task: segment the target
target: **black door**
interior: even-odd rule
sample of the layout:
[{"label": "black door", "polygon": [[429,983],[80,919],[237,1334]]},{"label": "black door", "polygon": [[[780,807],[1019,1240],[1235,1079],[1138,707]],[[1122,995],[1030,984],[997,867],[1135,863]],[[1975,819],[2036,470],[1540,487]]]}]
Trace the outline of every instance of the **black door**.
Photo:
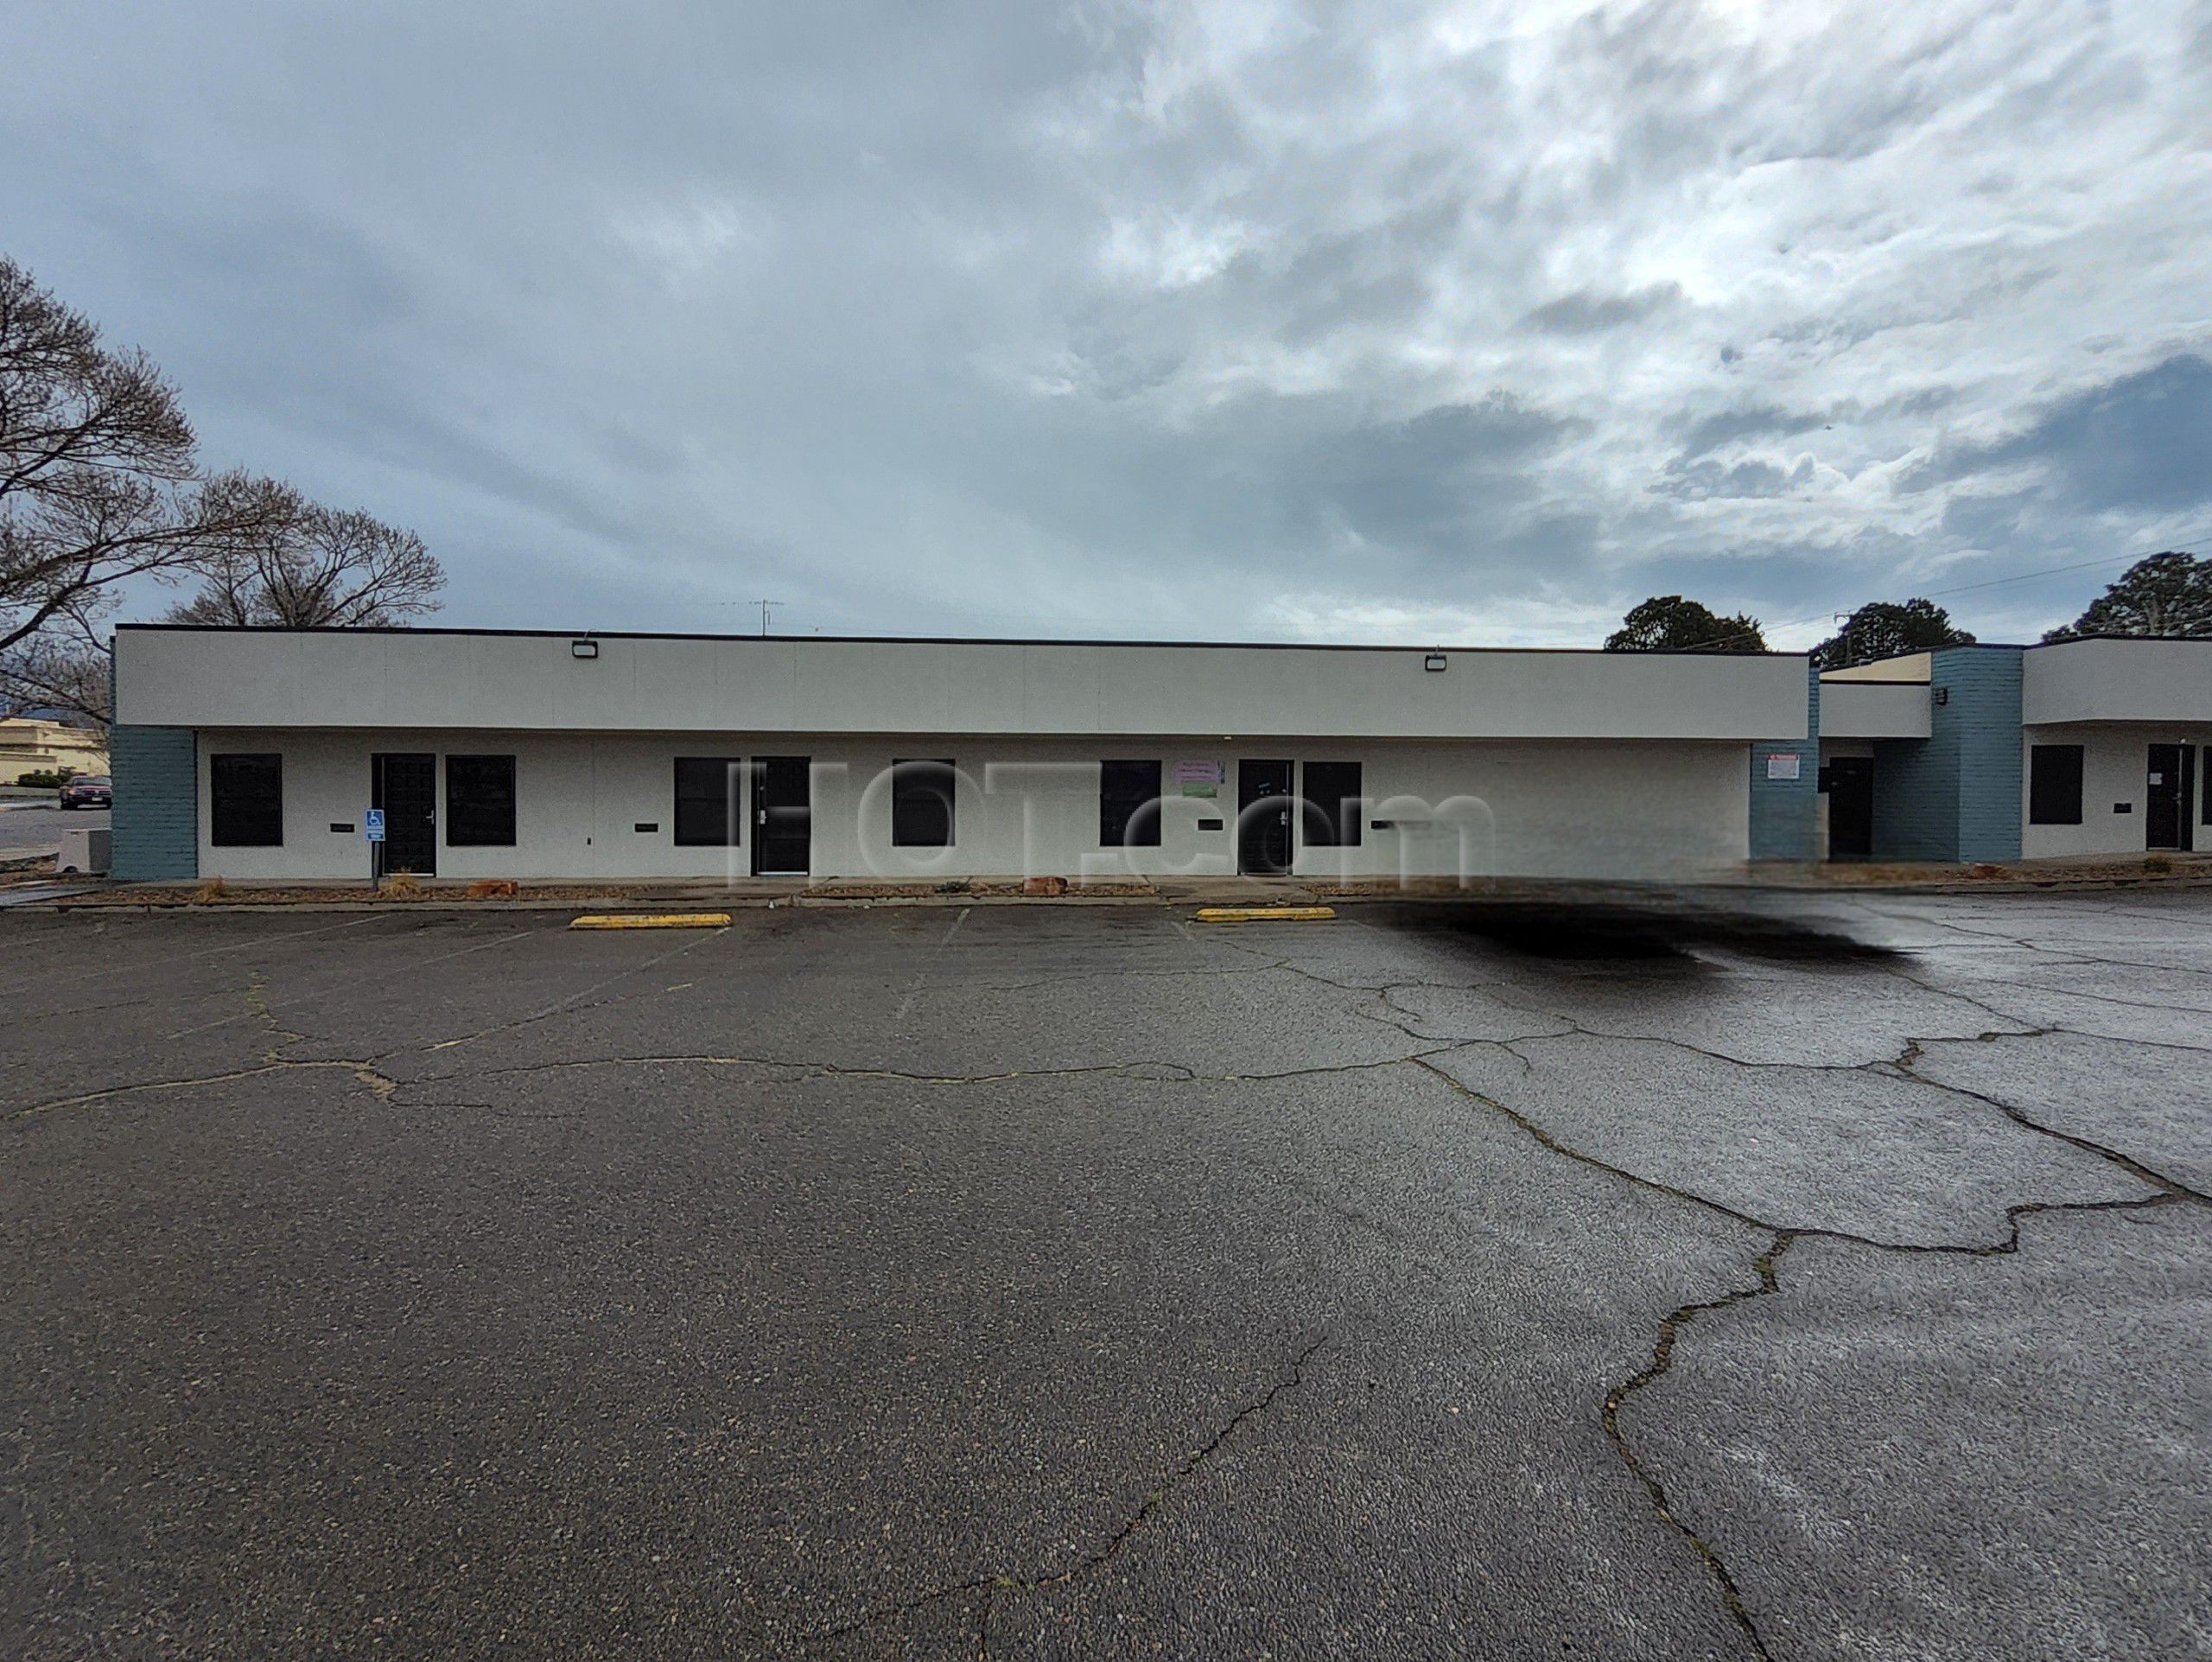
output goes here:
[{"label": "black door", "polygon": [[752,870],[754,875],[807,875],[810,869],[810,757],[756,757],[751,764],[751,796],[753,823]]},{"label": "black door", "polygon": [[2145,826],[2146,847],[2152,850],[2190,850],[2192,846],[2192,831],[2189,810],[2193,796],[2194,748],[2181,744],[2153,744],[2149,747]]},{"label": "black door", "polygon": [[1871,856],[1873,780],[1873,762],[1872,757],[1835,757],[1825,767],[1829,806],[1829,857],[1835,860],[1864,859]]},{"label": "black door", "polygon": [[436,872],[436,769],[435,755],[425,754],[378,754],[372,755],[371,805],[385,812],[385,840],[377,847],[376,873],[378,876],[404,871],[427,876]]},{"label": "black door", "polygon": [[1291,761],[1241,760],[1238,763],[1238,872],[1256,875],[1285,875],[1290,870],[1292,860],[1292,765]]}]

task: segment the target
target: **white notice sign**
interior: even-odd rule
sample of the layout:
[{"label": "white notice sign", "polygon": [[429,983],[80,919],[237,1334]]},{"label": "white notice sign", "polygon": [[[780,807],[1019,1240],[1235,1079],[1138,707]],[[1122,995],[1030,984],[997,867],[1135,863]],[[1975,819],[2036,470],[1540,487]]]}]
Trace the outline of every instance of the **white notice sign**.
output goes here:
[{"label": "white notice sign", "polygon": [[1801,758],[1797,753],[1770,753],[1766,759],[1766,777],[1770,780],[1794,780],[1801,778]]}]

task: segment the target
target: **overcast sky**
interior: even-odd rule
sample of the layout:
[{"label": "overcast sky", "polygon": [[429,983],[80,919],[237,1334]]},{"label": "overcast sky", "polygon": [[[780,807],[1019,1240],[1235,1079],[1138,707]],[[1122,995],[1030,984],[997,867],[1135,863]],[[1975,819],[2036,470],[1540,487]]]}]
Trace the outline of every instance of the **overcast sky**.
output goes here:
[{"label": "overcast sky", "polygon": [[[2072,615],[2133,554],[2212,544],[2212,10],[2178,0],[1454,4],[638,3],[107,3],[14,8],[0,64],[0,246],[180,381],[212,464],[248,464],[420,531],[452,574],[445,623],[747,631],[772,597],[778,630],[1594,644],[1634,601],[1675,589],[1760,615],[1797,646],[1858,602],[1936,590],[1984,639],[2021,639]],[[2096,570],[1964,588],[2091,559]]]}]

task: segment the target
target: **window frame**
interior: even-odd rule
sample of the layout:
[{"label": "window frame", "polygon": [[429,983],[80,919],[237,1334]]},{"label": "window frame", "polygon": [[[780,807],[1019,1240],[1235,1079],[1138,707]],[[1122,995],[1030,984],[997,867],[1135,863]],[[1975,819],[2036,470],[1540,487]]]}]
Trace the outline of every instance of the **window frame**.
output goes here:
[{"label": "window frame", "polygon": [[[1100,764],[1099,812],[1099,846],[1104,850],[1121,848],[1157,848],[1161,846],[1165,766],[1161,759],[1103,759]],[[1149,770],[1148,781],[1140,781],[1134,788],[1117,791],[1109,788],[1118,769],[1127,777],[1135,777],[1135,770]],[[1135,794],[1135,789],[1143,789],[1143,795]]]},{"label": "window frame", "polygon": [[[518,789],[517,757],[512,753],[447,753],[443,758],[444,800],[442,816],[444,844],[448,848],[486,848],[517,846]],[[465,799],[456,789],[455,765],[471,766],[486,763],[505,763],[504,837],[480,834],[471,825],[464,835],[464,816],[455,805]],[[471,799],[468,812],[480,814],[484,804]]]},{"label": "window frame", "polygon": [[[744,846],[744,787],[742,781],[748,767],[745,757],[678,755],[672,760],[672,837],[675,846],[735,848]],[[717,767],[724,770],[718,792],[711,798],[725,818],[720,837],[705,837],[686,834],[686,802],[696,805],[710,799],[695,792],[687,797],[685,787],[686,767]]]},{"label": "window frame", "polygon": [[[951,848],[957,846],[957,767],[955,760],[942,758],[894,758],[891,766],[891,823],[893,848]],[[944,824],[942,838],[921,834],[929,828],[915,826],[912,816],[934,803],[942,803]]]},{"label": "window frame", "polygon": [[[2083,822],[2085,745],[2031,743],[2029,758],[2028,823],[2031,825],[2081,825]],[[2046,780],[2042,770],[2046,757],[2056,758],[2062,755],[2069,757],[2072,777],[2070,812],[2060,803],[2057,812],[2048,812],[2047,794],[2065,790],[2063,780]]]},{"label": "window frame", "polygon": [[[282,847],[285,844],[282,752],[210,752],[208,757],[209,799],[209,843],[211,847]],[[235,782],[226,787],[224,775],[233,770],[225,764],[266,763],[274,788],[249,793],[253,799],[266,795],[273,818],[274,835],[241,834],[237,817],[247,809]]]},{"label": "window frame", "polygon": [[[1300,762],[1300,836],[1306,848],[1355,848],[1362,846],[1365,814],[1363,763],[1357,761],[1324,760]],[[1351,788],[1346,791],[1340,781],[1332,790],[1336,799],[1332,805],[1315,797],[1312,774],[1317,767],[1327,774],[1349,774]],[[1316,837],[1317,827],[1323,834]]]}]

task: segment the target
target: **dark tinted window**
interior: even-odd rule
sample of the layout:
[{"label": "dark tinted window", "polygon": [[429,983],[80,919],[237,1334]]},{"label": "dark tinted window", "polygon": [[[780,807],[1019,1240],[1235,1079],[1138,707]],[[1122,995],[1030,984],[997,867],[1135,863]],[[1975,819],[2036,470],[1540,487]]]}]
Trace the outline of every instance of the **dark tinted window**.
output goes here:
[{"label": "dark tinted window", "polygon": [[1309,761],[1304,764],[1303,835],[1306,847],[1358,846],[1363,837],[1362,763],[1338,761]]},{"label": "dark tinted window", "polygon": [[736,758],[678,757],[675,761],[674,841],[679,846],[735,846],[742,840],[739,807],[742,761]]},{"label": "dark tinted window", "polygon": [[448,755],[446,759],[446,840],[448,846],[512,846],[515,844],[516,824],[515,758],[512,755]]},{"label": "dark tinted window", "polygon": [[1100,841],[1103,847],[1160,846],[1160,810],[1159,806],[1162,767],[1160,761],[1108,760],[1101,764]]},{"label": "dark tinted window", "polygon": [[283,843],[282,757],[276,754],[219,754],[209,756],[211,842],[214,846],[281,846]]},{"label": "dark tinted window", "polygon": [[893,844],[900,847],[950,847],[954,842],[955,815],[954,762],[950,760],[903,760],[893,763]]},{"label": "dark tinted window", "polygon": [[2034,745],[2031,747],[2030,821],[2040,825],[2080,825],[2082,820],[2083,747],[2079,745]]}]

